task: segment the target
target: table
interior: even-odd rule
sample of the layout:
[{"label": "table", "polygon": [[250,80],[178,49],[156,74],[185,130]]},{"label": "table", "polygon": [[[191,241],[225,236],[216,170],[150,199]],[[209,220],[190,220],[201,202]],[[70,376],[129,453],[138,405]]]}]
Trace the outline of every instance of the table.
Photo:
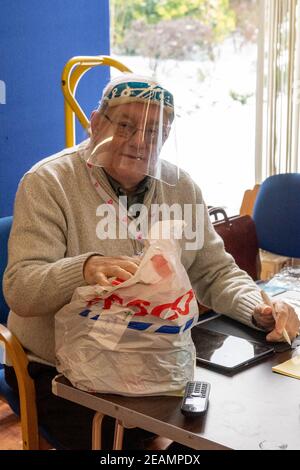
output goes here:
[{"label": "table", "polygon": [[117,450],[121,448],[123,425],[130,427],[139,427],[171,439],[194,449],[216,450],[221,449],[271,449],[278,447],[300,450],[300,380],[273,373],[271,367],[290,358],[293,351],[284,351],[269,357],[262,362],[240,372],[233,376],[228,376],[197,366],[197,379],[211,382],[210,404],[207,413],[203,417],[192,419],[184,417],[180,411],[181,397],[139,397],[135,398],[104,394],[94,394],[74,388],[66,378],[60,375],[53,380],[53,391],[56,395],[92,409],[96,412],[93,427],[93,449],[99,448],[101,433],[101,422],[103,415],[109,415],[117,419],[114,446]]}]

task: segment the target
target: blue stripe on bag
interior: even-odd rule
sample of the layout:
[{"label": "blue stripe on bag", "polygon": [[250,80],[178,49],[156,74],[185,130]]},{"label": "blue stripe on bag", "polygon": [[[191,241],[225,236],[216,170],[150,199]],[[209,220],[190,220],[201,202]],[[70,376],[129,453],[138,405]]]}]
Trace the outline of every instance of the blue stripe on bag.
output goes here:
[{"label": "blue stripe on bag", "polygon": [[[180,333],[180,331],[181,327],[177,326],[168,325],[164,325],[155,330],[154,333],[169,334],[176,334]],[[127,328],[136,330],[143,331],[149,328],[154,323],[150,323],[132,321],[128,323]],[[194,319],[189,319],[186,323],[183,328],[182,332],[186,331],[189,327],[190,328],[193,323]],[[80,316],[84,317],[88,317],[89,313],[91,313],[91,310],[87,309],[79,313]],[[96,314],[95,316],[89,318],[92,320],[98,320],[100,314]]]},{"label": "blue stripe on bag", "polygon": [[91,311],[92,310],[87,309],[83,311],[78,314],[83,317],[87,317],[88,315]]},{"label": "blue stripe on bag", "polygon": [[98,319],[100,316],[100,314],[99,314],[95,315],[96,316],[89,318],[92,320],[98,320]]},{"label": "blue stripe on bag", "polygon": [[130,321],[127,327],[128,328],[142,331],[147,329],[148,328],[153,324],[151,323],[140,322]]},{"label": "blue stripe on bag", "polygon": [[189,319],[183,329],[183,332],[187,329],[192,325],[194,319],[190,319],[190,321]]},{"label": "blue stripe on bag", "polygon": [[178,334],[180,331],[180,327],[178,326],[171,326],[166,325],[162,326],[154,331],[157,333],[175,334]]}]

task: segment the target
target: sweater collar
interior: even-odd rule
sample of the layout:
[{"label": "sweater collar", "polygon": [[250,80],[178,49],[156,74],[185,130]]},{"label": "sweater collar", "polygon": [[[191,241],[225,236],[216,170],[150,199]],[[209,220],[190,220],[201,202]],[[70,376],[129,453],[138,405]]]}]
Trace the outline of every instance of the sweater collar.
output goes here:
[{"label": "sweater collar", "polygon": [[[92,167],[91,170],[95,178],[108,195],[115,203],[119,203],[118,197],[115,191],[109,181],[107,175],[102,167]],[[145,193],[143,204],[149,209],[151,204],[154,200],[156,196],[157,185],[157,181],[149,176],[147,179],[147,190]],[[83,161],[86,163],[88,158],[88,150],[90,139],[88,139],[80,143],[77,148]]]},{"label": "sweater collar", "polygon": [[[105,174],[110,184],[118,197],[126,195],[126,191],[122,186],[120,183],[107,173],[104,168],[104,170]],[[150,186],[150,182],[149,180],[150,178],[146,176],[137,186],[135,190],[131,193],[130,193],[132,196],[143,195],[149,190]]]}]

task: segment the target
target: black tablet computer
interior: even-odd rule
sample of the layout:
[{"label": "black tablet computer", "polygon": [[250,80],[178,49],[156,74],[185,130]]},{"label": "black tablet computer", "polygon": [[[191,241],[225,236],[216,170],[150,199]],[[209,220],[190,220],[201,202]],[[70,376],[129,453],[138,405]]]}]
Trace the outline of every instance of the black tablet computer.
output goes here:
[{"label": "black tablet computer", "polygon": [[274,347],[246,339],[209,330],[202,327],[195,326],[192,330],[191,334],[195,345],[197,360],[201,363],[224,372],[232,372],[237,371],[253,363],[258,361],[274,352]]}]

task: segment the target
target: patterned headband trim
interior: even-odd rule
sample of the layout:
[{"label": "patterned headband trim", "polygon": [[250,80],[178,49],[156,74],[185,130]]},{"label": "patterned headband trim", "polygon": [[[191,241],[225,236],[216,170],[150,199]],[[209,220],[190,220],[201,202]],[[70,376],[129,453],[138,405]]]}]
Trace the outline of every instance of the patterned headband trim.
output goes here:
[{"label": "patterned headband trim", "polygon": [[103,101],[107,101],[109,106],[114,106],[120,104],[128,103],[132,101],[146,101],[150,100],[157,104],[163,103],[167,111],[173,114],[174,108],[173,95],[165,89],[158,85],[145,82],[130,82],[120,83],[112,88],[107,95],[103,97]]}]

